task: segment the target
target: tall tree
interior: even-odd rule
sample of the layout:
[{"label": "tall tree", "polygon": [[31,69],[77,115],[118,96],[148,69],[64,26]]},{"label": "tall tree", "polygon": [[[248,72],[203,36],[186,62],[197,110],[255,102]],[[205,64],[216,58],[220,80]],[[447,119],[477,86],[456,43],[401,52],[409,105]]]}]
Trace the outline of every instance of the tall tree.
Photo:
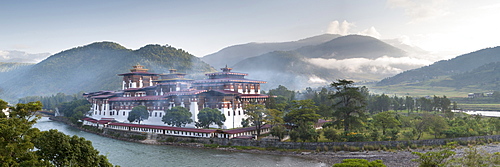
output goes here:
[{"label": "tall tree", "polygon": [[186,108],[179,106],[175,106],[177,107],[173,107],[170,109],[165,110],[165,114],[162,118],[162,120],[164,123],[178,127],[183,127],[187,124],[192,123],[193,121],[191,118],[192,114]]},{"label": "tall tree", "polygon": [[129,113],[129,115],[127,119],[130,122],[138,122],[140,124],[141,121],[146,120],[149,118],[149,113],[146,106],[139,105],[139,106],[134,107]]},{"label": "tall tree", "polygon": [[198,127],[209,128],[209,127],[211,124],[215,124],[219,126],[220,129],[226,119],[223,113],[216,109],[212,109],[207,107],[200,110],[200,111],[198,114],[198,122],[196,122],[196,126]]},{"label": "tall tree", "polygon": [[408,112],[412,112],[414,108],[415,104],[414,99],[412,97],[406,96],[405,99],[405,106],[408,111]]},{"label": "tall tree", "polygon": [[345,132],[349,132],[353,127],[360,126],[362,125],[366,118],[366,98],[365,94],[361,92],[362,89],[353,85],[354,83],[353,81],[343,80],[338,80],[337,82],[333,82],[330,86],[336,89],[336,93],[329,97],[335,101],[333,106],[335,110],[333,114],[337,119],[334,123],[343,125]]}]

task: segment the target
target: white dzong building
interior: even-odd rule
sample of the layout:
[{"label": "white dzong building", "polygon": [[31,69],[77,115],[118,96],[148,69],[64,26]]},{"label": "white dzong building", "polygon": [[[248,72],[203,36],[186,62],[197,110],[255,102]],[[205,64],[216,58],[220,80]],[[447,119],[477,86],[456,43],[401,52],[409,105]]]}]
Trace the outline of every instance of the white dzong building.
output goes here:
[{"label": "white dzong building", "polygon": [[[162,118],[165,114],[165,110],[177,106],[181,106],[186,108],[191,112],[193,121],[198,121],[197,116],[200,110],[206,107],[217,109],[227,117],[222,128],[226,129],[242,127],[242,119],[246,118],[244,108],[246,104],[253,103],[265,104],[268,96],[260,93],[260,84],[267,82],[263,81],[246,79],[247,74],[243,73],[231,72],[232,69],[227,67],[221,69],[223,72],[207,73],[208,78],[203,80],[194,80],[185,78],[186,73],[179,73],[175,69],[171,69],[168,74],[161,74],[151,73],[141,65],[137,65],[132,68],[129,73],[117,74],[123,76],[122,87],[123,90],[117,91],[102,91],[82,94],[92,105],[90,113],[88,117],[98,120],[108,120],[113,119],[119,122],[128,122],[128,113],[136,106],[142,105],[146,106],[150,114],[148,119],[140,123],[142,124],[159,125],[166,125],[162,122]],[[194,123],[186,125],[188,127],[194,127]]]}]

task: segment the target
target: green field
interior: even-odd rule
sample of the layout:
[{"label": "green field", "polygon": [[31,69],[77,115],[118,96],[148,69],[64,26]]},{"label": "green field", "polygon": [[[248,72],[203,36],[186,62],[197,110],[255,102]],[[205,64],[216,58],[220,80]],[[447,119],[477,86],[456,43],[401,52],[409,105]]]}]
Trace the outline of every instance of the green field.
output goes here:
[{"label": "green field", "polygon": [[487,92],[487,91],[476,89],[458,89],[447,87],[420,86],[396,86],[398,85],[392,86],[382,86],[366,85],[371,93],[380,94],[384,93],[389,95],[406,96],[415,97],[434,96],[432,95],[440,96],[444,95],[448,97],[463,97],[463,98],[467,97],[468,93],[481,92]]},{"label": "green field", "polygon": [[456,105],[458,106],[458,108],[470,110],[478,110],[495,111],[500,111],[500,104],[466,104],[460,103]]}]

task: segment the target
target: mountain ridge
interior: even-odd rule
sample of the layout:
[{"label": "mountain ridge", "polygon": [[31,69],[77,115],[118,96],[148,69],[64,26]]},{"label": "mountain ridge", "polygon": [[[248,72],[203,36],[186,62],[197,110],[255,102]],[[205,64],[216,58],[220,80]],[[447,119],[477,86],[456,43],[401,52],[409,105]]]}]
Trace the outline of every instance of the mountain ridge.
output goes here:
[{"label": "mountain ridge", "polygon": [[[305,46],[309,45],[313,45],[325,42],[335,38],[340,37],[340,35],[334,34],[324,34],[315,36],[298,40],[297,41],[279,42],[257,43],[253,42],[244,44],[234,45],[224,48],[217,52],[202,57],[202,60],[210,64],[214,67],[221,67],[227,65],[232,66],[240,61],[244,59],[261,55],[269,52],[276,51],[287,51],[299,48]],[[221,62],[222,59],[225,62]]]},{"label": "mountain ridge", "polygon": [[216,71],[198,58],[182,50],[167,45],[163,46],[159,45],[148,45],[137,50],[128,49],[114,42],[95,42],[90,44],[62,51],[49,57],[41,62],[31,66],[24,71],[13,75],[16,70],[0,74],[8,78],[8,79],[0,81],[0,96],[11,101],[21,97],[37,95],[51,95],[57,93],[73,94],[82,91],[117,90],[121,88],[121,79],[117,74],[129,72],[130,67],[139,63],[154,72],[160,73],[165,72],[172,68],[176,68],[180,71],[188,72],[193,77],[198,77],[203,76],[204,72],[211,72]]},{"label": "mountain ridge", "polygon": [[439,77],[455,75],[467,72],[486,64],[500,61],[500,46],[482,49],[473,52],[461,55],[451,59],[438,61],[430,65],[411,70],[409,70],[391,77],[384,79],[377,83],[377,86],[383,86],[401,84],[418,83]]}]

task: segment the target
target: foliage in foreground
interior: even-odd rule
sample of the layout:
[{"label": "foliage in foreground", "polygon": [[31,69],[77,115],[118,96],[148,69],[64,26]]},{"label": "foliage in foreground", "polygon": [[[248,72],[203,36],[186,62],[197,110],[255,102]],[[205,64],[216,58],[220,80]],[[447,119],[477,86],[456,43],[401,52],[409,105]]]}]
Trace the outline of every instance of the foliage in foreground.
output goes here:
[{"label": "foliage in foreground", "polygon": [[[95,166],[104,167],[113,166],[108,161],[106,157],[98,154],[99,152],[93,148],[90,141],[75,136],[71,137],[55,130],[40,132],[40,130],[32,127],[40,117],[35,115],[35,112],[41,110],[42,106],[41,102],[30,102],[25,104],[20,103],[10,109],[9,117],[0,113],[0,162],[1,166]],[[5,109],[8,105],[2,100],[0,100],[0,110]]]}]

